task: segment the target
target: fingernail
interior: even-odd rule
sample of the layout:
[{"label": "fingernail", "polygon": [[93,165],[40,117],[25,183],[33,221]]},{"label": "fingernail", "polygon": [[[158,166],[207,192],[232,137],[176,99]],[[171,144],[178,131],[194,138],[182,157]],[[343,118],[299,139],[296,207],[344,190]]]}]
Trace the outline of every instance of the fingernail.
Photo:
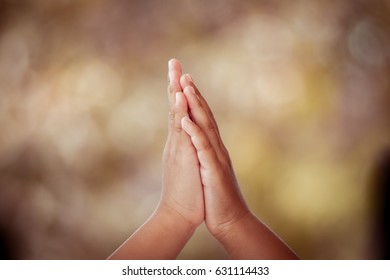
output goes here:
[{"label": "fingernail", "polygon": [[190,74],[186,74],[185,77],[188,82],[192,82],[193,83],[194,82],[192,76]]},{"label": "fingernail", "polygon": [[189,121],[189,117],[188,116],[184,116],[182,119],[183,121],[188,123]]},{"label": "fingernail", "polygon": [[188,124],[190,124],[192,122],[190,118],[188,116],[184,116],[181,121],[182,127],[186,129]]},{"label": "fingernail", "polygon": [[173,73],[174,72],[170,71],[168,73],[169,78],[169,82],[172,82],[173,78]]},{"label": "fingernail", "polygon": [[195,94],[195,91],[193,87],[191,86],[190,85],[189,90],[191,94]]},{"label": "fingernail", "polygon": [[170,59],[168,62],[168,69],[171,70],[172,70],[173,66],[173,59]]},{"label": "fingernail", "polygon": [[177,105],[179,102],[180,97],[181,99],[180,92],[177,92],[176,95],[176,99],[175,104]]},{"label": "fingernail", "polygon": [[173,79],[173,70],[172,72],[173,66],[173,59],[170,59],[168,62],[168,71],[169,81],[171,82]]},{"label": "fingernail", "polygon": [[195,92],[192,86],[187,86],[184,88],[184,92],[188,94],[195,94]]}]

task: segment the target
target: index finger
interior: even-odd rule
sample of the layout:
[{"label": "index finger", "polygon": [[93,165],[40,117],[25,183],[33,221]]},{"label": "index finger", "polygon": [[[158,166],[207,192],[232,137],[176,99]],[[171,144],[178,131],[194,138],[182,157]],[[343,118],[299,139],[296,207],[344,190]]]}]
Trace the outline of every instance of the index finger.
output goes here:
[{"label": "index finger", "polygon": [[216,131],[219,136],[219,129],[216,121],[212,111],[211,110],[208,104],[196,86],[192,78],[189,74],[185,74],[181,76],[180,80],[180,84],[183,89],[189,86],[193,88],[200,102],[200,103],[206,112],[209,117],[211,122],[215,128]]}]

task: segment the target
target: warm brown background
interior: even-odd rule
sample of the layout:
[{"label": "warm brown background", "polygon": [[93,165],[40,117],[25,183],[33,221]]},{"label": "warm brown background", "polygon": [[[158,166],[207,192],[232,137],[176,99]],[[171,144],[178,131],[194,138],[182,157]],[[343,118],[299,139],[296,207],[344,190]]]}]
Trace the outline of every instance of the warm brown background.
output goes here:
[{"label": "warm brown background", "polygon": [[[378,158],[390,143],[389,121],[390,1],[230,1],[224,0],[202,1],[148,1],[2,0],[0,6],[0,258],[43,259],[104,259],[151,214],[159,199],[161,180],[161,156],[167,132],[166,70],[168,58],[177,57],[182,61],[186,72],[191,72],[214,111],[224,140],[230,152],[244,195],[253,211],[290,244],[303,259],[351,259],[376,257],[376,249],[372,247],[375,207],[371,177]],[[179,257],[185,259],[211,259],[226,258],[223,250],[202,226]]]}]

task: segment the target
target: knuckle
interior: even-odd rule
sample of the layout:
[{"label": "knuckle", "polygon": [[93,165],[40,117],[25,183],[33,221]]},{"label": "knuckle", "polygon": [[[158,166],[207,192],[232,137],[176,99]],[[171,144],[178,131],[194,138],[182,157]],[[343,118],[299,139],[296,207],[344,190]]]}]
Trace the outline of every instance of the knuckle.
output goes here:
[{"label": "knuckle", "polygon": [[215,130],[215,127],[213,123],[211,122],[209,122],[207,126],[208,129],[211,130]]},{"label": "knuckle", "polygon": [[202,143],[202,150],[206,152],[212,149],[212,145],[211,145],[210,141],[206,140],[208,139],[203,138]]},{"label": "knuckle", "polygon": [[175,124],[175,130],[177,133],[181,133],[183,129],[182,128],[179,124]]}]

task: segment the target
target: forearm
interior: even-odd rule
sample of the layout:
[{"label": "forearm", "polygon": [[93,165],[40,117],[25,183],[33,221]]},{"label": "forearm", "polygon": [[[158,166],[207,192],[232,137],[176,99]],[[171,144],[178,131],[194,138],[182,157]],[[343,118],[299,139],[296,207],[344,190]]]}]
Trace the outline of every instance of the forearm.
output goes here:
[{"label": "forearm", "polygon": [[235,223],[226,228],[224,231],[219,233],[216,237],[222,243],[231,259],[298,259],[294,252],[281,240],[266,226],[251,213],[249,211],[247,215]]},{"label": "forearm", "polygon": [[163,204],[160,204],[157,209],[144,225],[143,225],[118,248],[108,259],[175,259],[193,234],[195,230],[194,226],[187,221],[178,213]]}]

